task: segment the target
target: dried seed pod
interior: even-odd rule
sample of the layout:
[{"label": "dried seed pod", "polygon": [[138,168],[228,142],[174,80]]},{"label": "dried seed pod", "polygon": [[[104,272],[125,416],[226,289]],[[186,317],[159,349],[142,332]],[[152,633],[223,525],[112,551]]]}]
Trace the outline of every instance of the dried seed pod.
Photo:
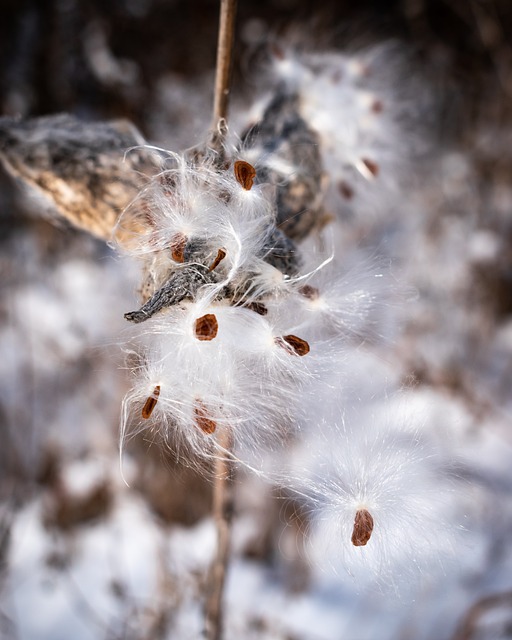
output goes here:
[{"label": "dried seed pod", "polygon": [[161,389],[160,385],[156,385],[154,389],[152,395],[148,397],[142,409],[141,416],[145,419],[149,419],[158,401],[158,398],[160,394],[160,389]]},{"label": "dried seed pod", "polygon": [[304,285],[298,289],[299,292],[302,296],[312,300],[318,299],[320,294],[319,295],[319,290],[317,288],[310,285]]},{"label": "dried seed pod", "polygon": [[367,509],[359,509],[356,513],[351,541],[354,546],[365,546],[370,539],[374,526],[374,521],[372,516]]},{"label": "dried seed pod", "polygon": [[237,160],[234,164],[234,171],[236,180],[238,181],[245,190],[249,190],[252,188],[254,180],[256,176],[256,170],[252,165],[245,161]]},{"label": "dried seed pod", "polygon": [[210,435],[214,433],[217,427],[216,422],[209,417],[207,410],[204,404],[198,399],[194,408],[194,415],[196,422],[198,426],[205,434]]},{"label": "dried seed pod", "polygon": [[171,256],[174,261],[178,263],[185,263],[185,258],[184,253],[187,242],[187,237],[181,233],[177,233],[172,237],[170,246]]},{"label": "dried seed pod", "polygon": [[207,314],[197,319],[196,319],[194,328],[196,339],[203,341],[209,341],[215,338],[217,334],[218,330],[218,323],[215,314]]},{"label": "dried seed pod", "polygon": [[291,355],[304,356],[309,353],[310,349],[309,344],[304,340],[296,336],[292,335],[288,335],[284,336],[275,338],[275,342],[280,346],[290,353]]},{"label": "dried seed pod", "polygon": [[210,265],[209,270],[210,272],[214,270],[218,265],[225,257],[226,255],[226,251],[222,248],[218,250],[217,255],[212,264]]}]

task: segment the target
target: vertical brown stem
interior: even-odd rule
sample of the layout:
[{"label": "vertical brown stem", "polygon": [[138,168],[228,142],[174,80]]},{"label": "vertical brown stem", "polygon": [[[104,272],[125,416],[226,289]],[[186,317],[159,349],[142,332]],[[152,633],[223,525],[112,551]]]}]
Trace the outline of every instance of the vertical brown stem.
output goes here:
[{"label": "vertical brown stem", "polygon": [[[231,531],[234,503],[233,476],[233,463],[226,457],[218,457],[215,462],[215,472],[213,502],[213,511],[217,532],[217,548],[216,555],[210,569],[207,597],[205,610],[206,614],[206,640],[222,640],[223,634],[223,596],[230,550]],[[226,429],[219,435],[219,445],[228,452],[232,450],[232,439],[230,431]]]},{"label": "vertical brown stem", "polygon": [[213,116],[213,129],[222,131],[225,127],[228,111],[229,98],[235,27],[235,21],[237,0],[221,0],[219,32],[218,40],[216,70],[214,101]]},{"label": "vertical brown stem", "polygon": [[[233,446],[231,430],[224,428],[219,435],[219,445],[226,453],[215,460],[215,472],[213,502],[213,514],[217,531],[217,551],[210,570],[205,610],[206,618],[206,640],[223,640],[223,596],[229,559],[234,501],[233,480],[233,463],[228,459]],[[211,146],[218,151],[220,161],[223,157],[223,141],[227,131],[226,125],[228,110],[235,27],[235,21],[237,0],[221,0],[219,32],[218,40],[213,115],[213,137]]]}]

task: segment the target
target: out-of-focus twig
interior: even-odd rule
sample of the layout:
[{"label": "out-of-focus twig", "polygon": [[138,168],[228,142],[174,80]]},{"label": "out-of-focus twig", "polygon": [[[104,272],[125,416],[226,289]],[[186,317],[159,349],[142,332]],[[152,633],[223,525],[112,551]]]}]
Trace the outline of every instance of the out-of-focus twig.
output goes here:
[{"label": "out-of-focus twig", "polygon": [[466,614],[459,627],[453,637],[453,640],[470,640],[474,637],[479,621],[483,615],[492,610],[501,606],[506,606],[510,609],[512,605],[512,590],[498,594],[494,594],[483,598],[472,605]]}]

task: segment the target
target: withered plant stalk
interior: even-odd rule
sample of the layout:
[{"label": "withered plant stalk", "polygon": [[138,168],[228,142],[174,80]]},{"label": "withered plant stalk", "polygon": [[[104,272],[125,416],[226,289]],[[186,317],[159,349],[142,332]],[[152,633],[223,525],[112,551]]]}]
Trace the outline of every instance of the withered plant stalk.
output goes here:
[{"label": "withered plant stalk", "polygon": [[[213,512],[217,533],[217,551],[210,570],[205,608],[207,640],[221,640],[223,636],[223,597],[230,551],[232,518],[234,505],[233,464],[228,457],[233,445],[232,436],[228,426],[219,433],[219,444],[226,452],[226,456],[219,456],[215,462],[215,470],[213,500]],[[218,145],[221,149],[227,130],[227,120],[235,28],[235,20],[237,0],[221,0],[213,115],[214,141],[216,136]]]},{"label": "withered plant stalk", "polygon": [[[217,532],[217,550],[210,571],[205,612],[206,616],[206,636],[208,640],[221,640],[223,636],[223,596],[230,551],[232,518],[234,506],[233,463],[226,457],[216,458],[213,500],[213,511]],[[232,450],[232,437],[228,427],[219,436],[219,444],[228,452]]]}]

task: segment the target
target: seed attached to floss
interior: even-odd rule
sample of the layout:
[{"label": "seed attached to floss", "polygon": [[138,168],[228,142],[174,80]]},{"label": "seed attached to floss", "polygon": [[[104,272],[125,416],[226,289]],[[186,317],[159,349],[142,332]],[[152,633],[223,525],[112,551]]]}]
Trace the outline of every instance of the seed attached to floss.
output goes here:
[{"label": "seed attached to floss", "polygon": [[217,427],[216,422],[209,417],[205,406],[202,402],[198,400],[194,409],[194,415],[196,422],[198,426],[205,434],[210,435],[214,433]]},{"label": "seed attached to floss", "polygon": [[142,418],[149,419],[158,401],[158,398],[160,394],[160,389],[161,389],[160,385],[156,385],[154,389],[152,395],[148,397],[142,409]]},{"label": "seed attached to floss", "polygon": [[210,272],[214,270],[218,265],[225,257],[226,255],[226,251],[222,248],[218,250],[216,258],[214,260],[210,266],[209,269]]},{"label": "seed attached to floss", "polygon": [[299,288],[299,293],[304,297],[308,299],[313,300],[318,299],[320,294],[318,289],[315,287],[306,284]]},{"label": "seed attached to floss", "polygon": [[248,191],[252,188],[254,180],[256,176],[256,170],[252,165],[245,161],[237,160],[234,164],[234,168],[235,178],[244,189]]},{"label": "seed attached to floss", "polygon": [[288,335],[284,336],[275,338],[275,342],[281,347],[286,350],[289,354],[299,356],[304,356],[308,354],[310,350],[309,344],[304,340],[296,336],[292,335]]},{"label": "seed attached to floss", "polygon": [[338,188],[339,192],[343,198],[347,200],[351,200],[354,196],[354,191],[352,187],[347,183],[343,181],[339,181],[338,184]]},{"label": "seed attached to floss", "polygon": [[368,510],[364,509],[360,509],[356,512],[351,540],[351,541],[354,546],[365,546],[370,539],[374,526],[374,520]]},{"label": "seed attached to floss", "polygon": [[378,177],[377,176],[379,172],[379,165],[375,162],[372,160],[365,158],[364,157],[361,161],[366,168],[369,173],[374,177]]},{"label": "seed attached to floss", "polygon": [[207,314],[197,319],[196,318],[194,329],[195,333],[195,337],[199,340],[204,341],[209,341],[215,338],[217,334],[218,330],[218,323],[215,314]]},{"label": "seed attached to floss", "polygon": [[244,307],[258,314],[259,315],[263,316],[267,315],[268,311],[267,307],[262,303],[254,301],[255,302],[251,302],[246,305],[244,305]]},{"label": "seed attached to floss", "polygon": [[184,256],[184,252],[187,242],[187,237],[181,233],[177,233],[172,237],[170,245],[171,256],[174,261],[180,263],[184,263],[185,260]]}]

